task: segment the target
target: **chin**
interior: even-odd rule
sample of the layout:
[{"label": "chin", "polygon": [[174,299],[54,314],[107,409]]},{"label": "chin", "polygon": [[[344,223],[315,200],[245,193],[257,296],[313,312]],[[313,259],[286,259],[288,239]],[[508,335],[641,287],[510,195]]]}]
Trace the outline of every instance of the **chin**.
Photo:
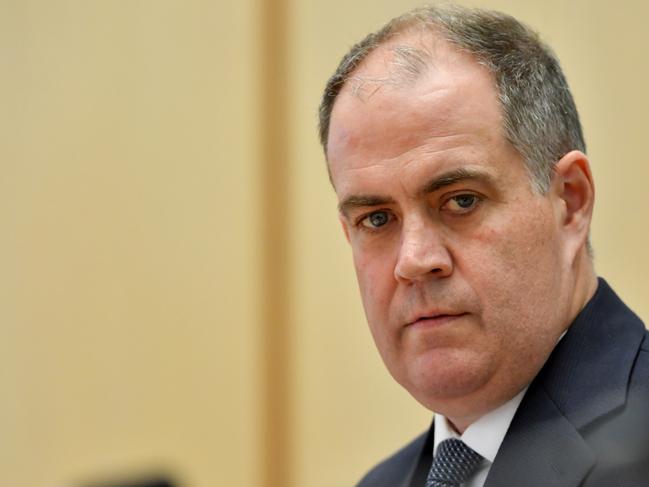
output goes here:
[{"label": "chin", "polygon": [[488,383],[493,374],[493,368],[488,358],[475,353],[459,350],[436,350],[417,357],[408,364],[401,380],[397,379],[403,387],[409,391],[411,395],[427,408],[435,410],[435,405],[446,402],[464,398],[473,395]]}]

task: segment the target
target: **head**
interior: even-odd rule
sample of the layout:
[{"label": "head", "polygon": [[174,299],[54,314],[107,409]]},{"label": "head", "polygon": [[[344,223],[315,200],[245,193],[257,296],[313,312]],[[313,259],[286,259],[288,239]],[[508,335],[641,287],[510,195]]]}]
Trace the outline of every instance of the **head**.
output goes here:
[{"label": "head", "polygon": [[596,284],[587,245],[594,191],[577,112],[558,62],[532,31],[507,15],[457,7],[429,7],[401,16],[351,49],[327,85],[321,108],[321,138],[327,157],[330,176],[339,199],[341,224],[352,248],[363,303],[374,340],[391,374],[422,404],[449,417],[459,429],[518,393],[538,372],[557,341],[594,290]]},{"label": "head", "polygon": [[[523,158],[535,187],[543,192],[549,187],[555,163],[571,150],[587,151],[576,106],[558,61],[549,46],[545,45],[534,31],[510,16],[499,12],[453,6],[418,8],[392,20],[376,32],[370,34],[352,48],[344,57],[325,88],[319,112],[319,136],[326,155],[332,109],[341,90],[368,56],[381,45],[407,31],[417,30],[424,35],[434,35],[447,41],[460,50],[472,54],[475,61],[487,67],[493,76],[502,112],[504,135]],[[395,53],[404,69],[402,74],[416,76],[429,68],[432,61],[425,51],[416,48]]]}]

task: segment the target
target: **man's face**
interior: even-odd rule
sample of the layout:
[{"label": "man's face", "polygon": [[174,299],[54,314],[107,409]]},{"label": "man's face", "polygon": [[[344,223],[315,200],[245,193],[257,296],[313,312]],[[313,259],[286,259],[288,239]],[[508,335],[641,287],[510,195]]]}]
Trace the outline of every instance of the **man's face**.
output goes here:
[{"label": "man's face", "polygon": [[503,136],[501,111],[492,75],[470,57],[439,42],[433,67],[416,81],[397,84],[370,81],[390,77],[391,59],[389,44],[372,53],[339,94],[332,113],[328,146],[330,170],[341,208],[341,220],[353,251],[355,267],[366,315],[379,352],[394,378],[426,407],[449,416],[476,416],[502,403],[520,391],[539,370],[565,327],[569,308],[569,268],[560,225],[561,202],[549,195],[539,195],[533,190],[522,159]]}]

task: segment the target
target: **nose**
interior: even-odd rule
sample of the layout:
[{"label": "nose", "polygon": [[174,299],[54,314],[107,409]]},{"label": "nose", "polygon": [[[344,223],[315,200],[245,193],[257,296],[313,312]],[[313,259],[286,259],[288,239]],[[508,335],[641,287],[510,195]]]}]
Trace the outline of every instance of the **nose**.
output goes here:
[{"label": "nose", "polygon": [[453,271],[453,259],[447,244],[438,230],[430,223],[424,221],[406,222],[402,228],[401,243],[395,269],[395,278],[400,282],[413,282],[434,278],[441,278],[450,276]]}]

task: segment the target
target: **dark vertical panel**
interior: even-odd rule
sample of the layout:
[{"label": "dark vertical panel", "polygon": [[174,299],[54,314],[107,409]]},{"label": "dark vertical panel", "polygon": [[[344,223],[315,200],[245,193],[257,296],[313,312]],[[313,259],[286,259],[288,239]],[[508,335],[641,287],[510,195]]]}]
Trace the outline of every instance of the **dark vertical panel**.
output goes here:
[{"label": "dark vertical panel", "polygon": [[263,413],[264,483],[265,487],[288,487],[292,484],[290,472],[291,462],[290,428],[291,406],[289,399],[289,360],[290,356],[288,307],[289,256],[287,250],[290,242],[288,189],[289,175],[287,70],[288,63],[287,42],[287,0],[261,0],[261,77],[259,84],[261,90],[261,146],[262,168],[260,172],[261,204],[260,212],[262,240],[259,247],[262,253],[262,285],[264,358],[262,376],[265,401]]}]

